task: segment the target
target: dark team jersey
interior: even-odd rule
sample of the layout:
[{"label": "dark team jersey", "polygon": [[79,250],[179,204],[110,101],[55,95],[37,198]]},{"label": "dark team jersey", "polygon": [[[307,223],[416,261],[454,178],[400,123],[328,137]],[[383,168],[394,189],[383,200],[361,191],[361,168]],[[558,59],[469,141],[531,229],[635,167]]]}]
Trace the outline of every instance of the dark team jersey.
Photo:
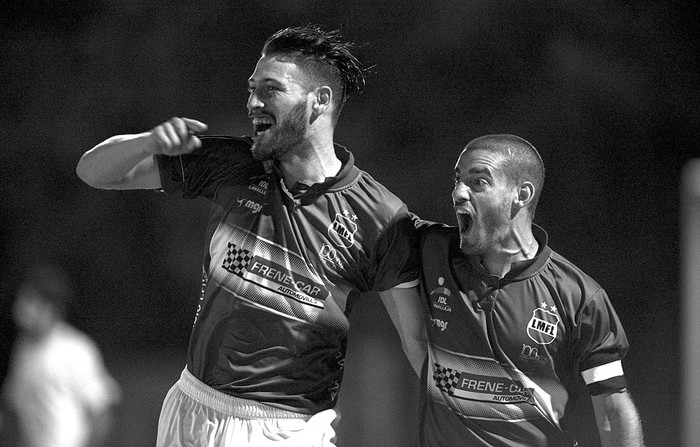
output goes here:
[{"label": "dark team jersey", "polygon": [[336,144],[336,154],[344,164],[338,175],[320,184],[287,188],[274,164],[253,159],[250,151],[251,141],[245,138],[202,136],[202,148],[191,154],[175,157],[157,156],[164,191],[180,191],[185,198],[204,197],[213,202],[206,235],[202,291],[190,339],[187,368],[200,381],[224,393],[307,414],[331,407],[335,404],[342,377],[350,310],[355,299],[363,293],[417,284],[416,252],[405,240],[414,238],[414,228],[405,205],[372,177],[355,166],[351,153]]},{"label": "dark team jersey", "polygon": [[424,378],[421,436],[422,446],[559,446],[574,445],[561,426],[561,420],[580,374],[592,395],[626,388],[621,363],[629,344],[620,322],[604,290],[591,278],[548,246],[546,232],[534,225],[533,232],[540,246],[537,256],[532,260],[514,264],[510,272],[502,278],[488,273],[478,261],[461,253],[457,228],[434,224],[420,228],[421,295],[428,314],[429,355]]}]

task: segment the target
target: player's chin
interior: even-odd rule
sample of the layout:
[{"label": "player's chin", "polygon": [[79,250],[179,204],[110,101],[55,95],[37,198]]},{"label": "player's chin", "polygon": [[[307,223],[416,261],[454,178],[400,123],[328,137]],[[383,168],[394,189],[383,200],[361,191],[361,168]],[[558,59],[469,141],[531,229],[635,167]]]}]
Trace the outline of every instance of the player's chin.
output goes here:
[{"label": "player's chin", "polygon": [[264,149],[264,145],[260,143],[260,139],[254,138],[253,143],[251,147],[251,151],[252,155],[256,160],[263,161],[267,159],[266,152]]}]

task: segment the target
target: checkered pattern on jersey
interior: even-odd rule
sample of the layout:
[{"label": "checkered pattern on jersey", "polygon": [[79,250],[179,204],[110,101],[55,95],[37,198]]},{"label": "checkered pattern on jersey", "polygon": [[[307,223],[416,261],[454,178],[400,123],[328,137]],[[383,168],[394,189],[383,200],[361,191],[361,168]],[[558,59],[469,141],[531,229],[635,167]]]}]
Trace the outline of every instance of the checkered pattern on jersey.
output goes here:
[{"label": "checkered pattern on jersey", "polygon": [[240,249],[233,243],[229,242],[227,254],[223,261],[222,267],[228,271],[237,275],[242,275],[245,271],[252,258],[249,251],[245,249]]},{"label": "checkered pattern on jersey", "polygon": [[437,387],[443,391],[447,392],[448,394],[452,394],[451,390],[459,383],[460,373],[452,369],[444,367],[436,362],[433,377]]}]

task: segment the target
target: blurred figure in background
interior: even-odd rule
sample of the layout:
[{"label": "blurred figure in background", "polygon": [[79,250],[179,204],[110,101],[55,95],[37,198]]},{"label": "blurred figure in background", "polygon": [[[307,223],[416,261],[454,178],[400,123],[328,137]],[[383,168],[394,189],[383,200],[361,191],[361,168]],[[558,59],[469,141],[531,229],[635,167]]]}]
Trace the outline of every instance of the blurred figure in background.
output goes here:
[{"label": "blurred figure in background", "polygon": [[67,272],[53,266],[36,266],[29,269],[18,289],[12,312],[13,319],[19,331],[13,346],[7,378],[2,390],[3,415],[2,420],[3,444],[10,441],[13,445],[31,447],[66,447],[99,446],[105,442],[111,425],[113,406],[121,399],[119,386],[106,370],[99,349],[93,340],[66,322],[67,308],[73,297],[73,288]]}]

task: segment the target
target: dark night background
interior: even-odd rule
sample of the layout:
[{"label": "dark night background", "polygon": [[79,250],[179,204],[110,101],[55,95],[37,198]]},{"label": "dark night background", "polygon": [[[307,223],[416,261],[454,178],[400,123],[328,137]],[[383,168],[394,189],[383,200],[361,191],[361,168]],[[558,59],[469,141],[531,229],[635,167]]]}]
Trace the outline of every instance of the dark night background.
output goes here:
[{"label": "dark night background", "polygon": [[[174,115],[195,118],[210,124],[210,133],[242,135],[252,131],[245,114],[246,86],[264,40],[279,28],[315,23],[342,30],[359,45],[358,54],[373,69],[364,92],[350,100],[341,117],[335,139],[354,151],[358,164],[405,200],[411,210],[427,219],[453,222],[450,199],[452,167],[461,148],[471,139],[487,133],[513,133],[528,139],[540,150],[547,168],[547,178],[536,221],[548,231],[553,248],[588,272],[607,290],[624,324],[632,347],[624,364],[631,390],[641,414],[648,446],[679,445],[679,355],[679,175],[685,162],[698,155],[699,116],[697,15],[692,2],[568,1],[291,1],[43,1],[10,1],[0,13],[1,243],[0,247],[3,372],[13,331],[7,314],[16,282],[25,265],[50,258],[69,269],[78,287],[78,302],[70,320],[98,341],[110,370],[123,386],[124,400],[118,410],[112,446],[149,446],[155,443],[155,428],[162,399],[184,366],[186,346],[197,298],[207,204],[145,191],[123,192],[93,190],[80,182],[73,170],[81,154],[110,135],[145,131]],[[346,376],[342,394],[338,446],[408,446],[414,432],[418,385],[400,351],[398,339],[377,298],[370,296],[354,312]]]}]

